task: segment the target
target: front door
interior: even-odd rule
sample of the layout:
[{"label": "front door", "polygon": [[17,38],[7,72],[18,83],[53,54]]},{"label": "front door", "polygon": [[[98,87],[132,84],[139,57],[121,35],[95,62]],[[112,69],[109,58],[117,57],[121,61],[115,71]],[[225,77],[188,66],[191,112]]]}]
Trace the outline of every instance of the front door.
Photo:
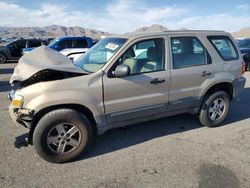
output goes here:
[{"label": "front door", "polygon": [[156,38],[137,42],[130,47],[128,49],[119,59],[111,69],[109,72],[114,70],[117,65],[121,64],[125,64],[130,67],[131,72],[129,76],[118,78],[108,74],[104,75],[103,81],[104,89],[104,104],[107,115],[108,123],[115,123],[135,120],[139,118],[147,117],[166,112],[168,103],[168,93],[170,78],[170,73],[166,70],[165,55],[165,40],[162,38]]}]

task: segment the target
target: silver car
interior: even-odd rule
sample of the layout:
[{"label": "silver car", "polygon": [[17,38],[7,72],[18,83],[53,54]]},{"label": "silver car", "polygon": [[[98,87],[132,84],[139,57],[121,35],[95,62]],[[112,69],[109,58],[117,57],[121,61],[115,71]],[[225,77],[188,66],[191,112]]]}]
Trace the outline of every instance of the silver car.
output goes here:
[{"label": "silver car", "polygon": [[22,125],[30,129],[28,138],[28,142],[34,145],[38,154],[47,161],[58,163],[70,161],[88,148],[94,135],[99,135],[110,129],[146,121],[184,113],[189,113],[197,115],[202,125],[212,127],[220,125],[228,115],[231,101],[237,99],[244,88],[245,82],[243,61],[233,39],[230,34],[220,31],[169,31],[165,32],[145,33],[134,33],[116,37],[105,38],[99,42],[76,61],[73,62],[61,54],[44,46],[38,48],[21,58],[9,82],[19,88],[15,91],[10,92],[9,97],[11,101],[9,111],[16,125]]}]

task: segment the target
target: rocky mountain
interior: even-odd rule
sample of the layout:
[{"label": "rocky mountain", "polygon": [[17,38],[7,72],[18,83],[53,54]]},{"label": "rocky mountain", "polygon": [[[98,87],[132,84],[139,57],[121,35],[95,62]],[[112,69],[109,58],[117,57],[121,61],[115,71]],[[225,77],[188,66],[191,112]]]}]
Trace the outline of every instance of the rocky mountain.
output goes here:
[{"label": "rocky mountain", "polygon": [[148,27],[142,27],[134,31],[137,32],[147,32],[162,31],[166,31],[170,30],[166,27],[161,25],[155,24],[152,25]]},{"label": "rocky mountain", "polygon": [[[134,31],[135,32],[147,32],[162,31],[168,31],[170,30],[166,27],[161,25],[155,24],[152,25],[148,27],[142,27]],[[184,28],[181,28],[177,30],[185,31],[189,29]]]},{"label": "rocky mountain", "polygon": [[[144,32],[161,31],[166,31],[170,30],[168,28],[161,25],[153,24],[155,25],[152,25],[148,27],[143,27],[136,30],[133,32]],[[250,38],[250,26],[249,28],[245,28],[240,30],[236,32],[234,32],[232,33],[233,37],[238,38],[246,38],[246,37]],[[189,30],[185,28],[181,28],[177,30],[183,30],[181,31]]]},{"label": "rocky mountain", "polygon": [[244,28],[236,32],[232,33],[232,35],[236,38],[250,38],[250,27],[248,28]]},{"label": "rocky mountain", "polygon": [[[83,36],[83,35],[98,39],[102,36],[108,36],[112,34],[94,29],[89,29],[76,26],[74,27],[67,27],[55,25],[50,25],[52,26],[40,27],[0,27],[0,38],[17,37],[50,37],[71,36]],[[170,30],[166,27],[161,25],[155,24],[152,25],[148,27],[143,27],[136,30],[133,32],[145,32],[162,31],[166,31]],[[249,28],[245,28],[240,30],[240,31],[232,33],[232,35],[236,38],[250,37],[250,26]],[[180,30],[187,30],[189,29],[183,28],[179,29]]]},{"label": "rocky mountain", "polygon": [[51,37],[70,36],[83,36],[83,35],[92,37],[93,38],[99,38],[104,35],[106,36],[111,34],[109,34],[109,33],[93,29],[89,29],[80,27],[67,27],[55,25],[50,25],[52,26],[40,27],[0,27],[0,37],[4,38],[13,37]]}]

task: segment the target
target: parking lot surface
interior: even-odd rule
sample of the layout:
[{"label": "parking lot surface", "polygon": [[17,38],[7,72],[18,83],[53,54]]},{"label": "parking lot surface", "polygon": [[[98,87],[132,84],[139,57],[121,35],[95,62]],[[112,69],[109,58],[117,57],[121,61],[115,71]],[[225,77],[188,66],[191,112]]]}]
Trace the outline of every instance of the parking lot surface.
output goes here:
[{"label": "parking lot surface", "polygon": [[41,159],[36,153],[33,146],[17,148],[20,146],[18,135],[19,137],[28,132],[25,128],[15,126],[11,120],[8,111],[9,100],[7,99],[7,95],[10,88],[8,81],[12,73],[16,63],[7,63],[0,66],[0,187],[209,187],[213,188],[218,187],[250,187],[250,72],[246,73],[247,84],[239,103],[232,103],[229,116],[222,126],[215,128],[202,127],[195,116],[187,115],[180,115],[140,124],[133,125],[125,128],[112,130],[95,139],[89,151],[73,162],[64,164],[51,164]]}]

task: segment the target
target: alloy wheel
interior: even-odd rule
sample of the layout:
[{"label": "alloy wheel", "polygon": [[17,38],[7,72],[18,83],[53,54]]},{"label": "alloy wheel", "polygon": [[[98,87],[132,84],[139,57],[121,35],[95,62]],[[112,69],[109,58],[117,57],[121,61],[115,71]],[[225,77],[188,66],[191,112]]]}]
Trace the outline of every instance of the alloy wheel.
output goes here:
[{"label": "alloy wheel", "polygon": [[0,64],[4,63],[6,60],[6,59],[5,55],[1,54],[0,55]]},{"label": "alloy wheel", "polygon": [[225,111],[225,102],[223,98],[218,98],[216,99],[210,104],[208,112],[209,114],[209,118],[213,121],[215,121],[221,118],[223,115]]},{"label": "alloy wheel", "polygon": [[51,150],[55,153],[60,154],[64,154],[72,152],[76,150],[80,144],[82,139],[80,129],[76,126],[72,124],[68,123],[63,123],[55,126],[50,130],[47,136],[47,144]]}]

